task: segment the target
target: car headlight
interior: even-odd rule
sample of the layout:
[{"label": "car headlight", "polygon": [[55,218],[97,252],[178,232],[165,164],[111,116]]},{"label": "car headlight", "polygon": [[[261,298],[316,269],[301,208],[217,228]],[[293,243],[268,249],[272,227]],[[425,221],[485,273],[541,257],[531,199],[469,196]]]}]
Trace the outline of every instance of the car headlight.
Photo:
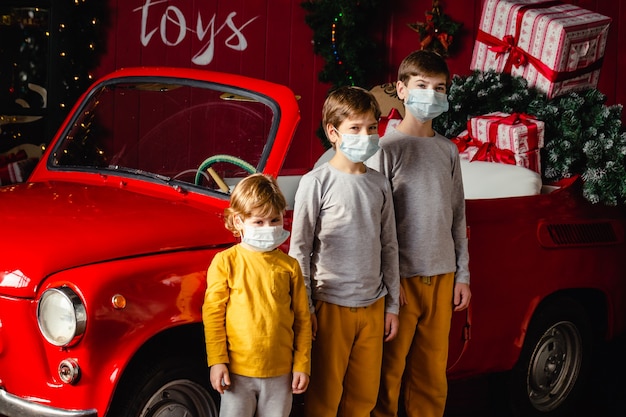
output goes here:
[{"label": "car headlight", "polygon": [[81,337],[85,330],[86,324],[86,310],[80,298],[74,291],[67,287],[47,289],[42,295],[38,305],[37,315],[38,323],[41,333],[48,342],[56,346],[67,346],[74,343]]}]

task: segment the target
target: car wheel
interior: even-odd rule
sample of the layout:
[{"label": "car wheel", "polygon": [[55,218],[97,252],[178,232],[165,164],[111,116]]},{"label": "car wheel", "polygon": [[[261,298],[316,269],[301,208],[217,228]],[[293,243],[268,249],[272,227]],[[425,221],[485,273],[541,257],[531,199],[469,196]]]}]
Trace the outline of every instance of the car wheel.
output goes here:
[{"label": "car wheel", "polygon": [[108,415],[118,417],[218,417],[217,398],[212,395],[211,389],[208,385],[208,376],[206,367],[198,367],[197,364],[183,358],[169,358],[148,366],[141,366],[132,370],[132,377],[127,380],[118,388],[116,397]]},{"label": "car wheel", "polygon": [[581,305],[571,298],[560,298],[540,308],[531,321],[518,362],[510,374],[509,388],[512,408],[515,414],[526,416],[556,416],[566,414],[583,400],[584,388],[590,368],[591,352],[593,341],[590,321]]}]

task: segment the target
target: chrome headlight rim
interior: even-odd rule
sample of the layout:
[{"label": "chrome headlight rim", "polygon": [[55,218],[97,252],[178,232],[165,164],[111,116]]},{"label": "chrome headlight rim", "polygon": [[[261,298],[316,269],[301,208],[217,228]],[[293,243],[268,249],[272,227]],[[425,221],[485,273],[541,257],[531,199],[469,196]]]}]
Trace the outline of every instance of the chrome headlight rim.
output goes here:
[{"label": "chrome headlight rim", "polygon": [[[85,306],[82,300],[74,290],[66,286],[46,289],[42,294],[38,302],[37,313],[37,320],[40,332],[46,341],[55,346],[62,347],[66,347],[74,345],[80,340],[85,331],[87,318]],[[63,308],[65,308],[64,314],[69,314],[73,329],[69,330],[66,335],[56,334],[49,327],[48,322],[60,323],[62,319],[60,316],[54,317],[50,317],[50,313],[47,309],[49,300],[60,301]]]}]

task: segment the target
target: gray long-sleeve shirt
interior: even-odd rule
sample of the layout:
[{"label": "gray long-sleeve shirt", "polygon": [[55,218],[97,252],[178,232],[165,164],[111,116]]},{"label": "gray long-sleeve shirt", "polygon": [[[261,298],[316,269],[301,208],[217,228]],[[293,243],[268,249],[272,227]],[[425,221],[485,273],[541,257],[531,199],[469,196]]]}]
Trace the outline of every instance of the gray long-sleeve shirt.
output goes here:
[{"label": "gray long-sleeve shirt", "polygon": [[[295,197],[294,214],[289,254],[299,261],[310,298],[348,307],[362,307],[370,305],[386,295],[386,312],[397,314],[399,310],[399,288],[398,249],[393,202],[389,181],[380,173],[371,169],[362,174],[350,174],[337,170],[326,162],[302,177]],[[312,301],[309,308],[314,312]]]},{"label": "gray long-sleeve shirt", "polygon": [[459,155],[455,144],[440,134],[430,137],[412,137],[393,129],[380,140],[380,151],[367,161],[366,165],[380,171],[391,180],[397,225],[400,260],[400,275],[404,278],[416,276],[432,276],[451,272],[455,272],[455,283],[469,283],[469,259],[465,212],[465,204]]}]

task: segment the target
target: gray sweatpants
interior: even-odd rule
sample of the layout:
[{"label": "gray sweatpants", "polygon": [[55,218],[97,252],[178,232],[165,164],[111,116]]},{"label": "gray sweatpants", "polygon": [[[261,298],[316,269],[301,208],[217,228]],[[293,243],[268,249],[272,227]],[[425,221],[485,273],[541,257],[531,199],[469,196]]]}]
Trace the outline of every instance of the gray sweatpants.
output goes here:
[{"label": "gray sweatpants", "polygon": [[264,378],[252,378],[230,373],[231,387],[221,395],[220,417],[289,417],[292,405],[292,375],[288,374],[276,377]]}]

